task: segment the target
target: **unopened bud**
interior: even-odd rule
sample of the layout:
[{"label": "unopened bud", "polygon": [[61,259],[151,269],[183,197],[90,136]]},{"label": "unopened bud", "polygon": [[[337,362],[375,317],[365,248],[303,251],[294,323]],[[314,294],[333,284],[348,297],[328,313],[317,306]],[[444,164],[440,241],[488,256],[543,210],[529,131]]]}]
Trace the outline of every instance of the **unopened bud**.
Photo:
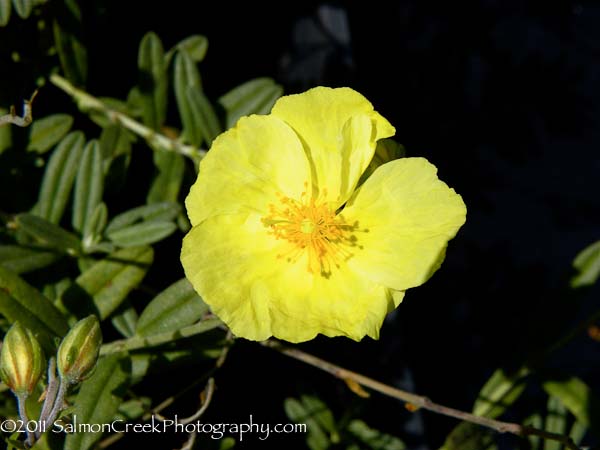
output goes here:
[{"label": "unopened bud", "polygon": [[17,394],[30,394],[36,386],[45,368],[45,359],[40,345],[31,331],[23,327],[19,322],[15,322],[8,331],[5,336],[0,354],[0,376],[2,380],[11,390]]},{"label": "unopened bud", "polygon": [[59,346],[57,358],[57,364],[60,375],[71,384],[77,383],[88,377],[92,372],[96,364],[102,342],[102,336],[98,320],[93,314],[76,323],[64,338]]}]

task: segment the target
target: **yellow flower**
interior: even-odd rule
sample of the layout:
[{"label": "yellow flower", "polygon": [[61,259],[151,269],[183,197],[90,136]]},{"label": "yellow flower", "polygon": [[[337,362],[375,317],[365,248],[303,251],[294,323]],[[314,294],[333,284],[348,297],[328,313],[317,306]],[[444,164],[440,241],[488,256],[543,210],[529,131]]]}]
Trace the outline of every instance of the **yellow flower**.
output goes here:
[{"label": "yellow flower", "polygon": [[292,342],[309,341],[319,333],[329,336],[347,336],[357,341],[367,335],[377,339],[385,315],[401,302],[405,290],[423,284],[442,263],[447,243],[465,221],[466,209],[461,197],[436,177],[436,167],[422,158],[403,158],[382,165],[357,189],[358,181],[372,159],[378,140],[394,135],[395,130],[362,95],[349,88],[334,89],[318,87],[301,94],[281,97],[269,115],[254,115],[240,119],[236,126],[218,137],[200,166],[200,173],[186,200],[187,212],[193,227],[184,240],[181,257],[187,278],[216,315],[227,324],[235,335],[254,340],[263,340],[272,336]]}]

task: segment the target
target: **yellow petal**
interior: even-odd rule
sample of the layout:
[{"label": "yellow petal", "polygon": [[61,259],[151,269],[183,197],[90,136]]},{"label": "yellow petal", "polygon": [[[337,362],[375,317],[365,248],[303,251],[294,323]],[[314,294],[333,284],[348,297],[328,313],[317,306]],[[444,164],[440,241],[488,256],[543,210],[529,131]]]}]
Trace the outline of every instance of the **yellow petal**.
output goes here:
[{"label": "yellow petal", "polygon": [[310,161],[313,177],[313,188],[324,198],[338,206],[342,204],[349,198],[359,179],[373,157],[377,140],[394,135],[395,129],[381,115],[374,111],[372,104],[360,94],[349,88],[336,88],[317,87],[301,94],[282,97],[273,107],[272,115],[281,118],[294,129],[303,142]]},{"label": "yellow petal", "polygon": [[277,255],[286,255],[289,244],[273,238],[261,221],[260,214],[233,214],[210,217],[194,227],[184,239],[181,258],[187,278],[215,314],[228,325],[235,335],[253,340],[263,340],[272,336],[292,342],[311,340],[319,333],[329,336],[347,336],[358,341],[366,335],[377,338],[384,318],[388,311],[394,308],[395,300],[388,289],[351,270],[345,265],[327,277],[309,272],[306,255],[291,260]]},{"label": "yellow petal", "polygon": [[217,214],[254,211],[265,211],[268,204],[274,201],[278,192],[288,197],[297,198],[311,183],[310,168],[301,143],[292,129],[281,120],[275,117],[254,115],[241,118],[235,127],[217,137],[210,150],[200,164],[200,173],[186,200],[186,208],[192,225],[196,225],[206,218]]},{"label": "yellow petal", "polygon": [[447,242],[452,239],[465,221],[466,209],[462,198],[436,177],[437,169],[424,158],[404,158],[381,165],[365,182],[343,210],[342,215],[348,223],[356,223],[356,228],[362,230],[358,235],[357,243],[360,249],[347,263],[352,269],[373,281],[395,290],[403,291],[423,283],[438,269],[444,258]]}]

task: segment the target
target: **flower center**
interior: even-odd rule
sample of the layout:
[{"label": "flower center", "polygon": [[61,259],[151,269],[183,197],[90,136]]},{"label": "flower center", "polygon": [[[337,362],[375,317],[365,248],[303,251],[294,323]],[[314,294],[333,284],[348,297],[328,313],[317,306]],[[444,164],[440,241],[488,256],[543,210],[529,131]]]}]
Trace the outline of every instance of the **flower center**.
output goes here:
[{"label": "flower center", "polygon": [[319,273],[324,276],[329,276],[333,267],[339,267],[340,263],[352,256],[347,247],[356,246],[356,237],[350,233],[357,227],[345,223],[342,217],[329,207],[327,202],[312,198],[307,201],[307,193],[303,192],[299,201],[279,194],[279,205],[269,204],[269,214],[262,219],[263,224],[270,228],[270,232],[275,238],[287,241],[292,246],[283,254],[279,254],[278,258],[285,258],[289,262],[297,260],[302,254],[308,254],[308,271],[312,273]]}]

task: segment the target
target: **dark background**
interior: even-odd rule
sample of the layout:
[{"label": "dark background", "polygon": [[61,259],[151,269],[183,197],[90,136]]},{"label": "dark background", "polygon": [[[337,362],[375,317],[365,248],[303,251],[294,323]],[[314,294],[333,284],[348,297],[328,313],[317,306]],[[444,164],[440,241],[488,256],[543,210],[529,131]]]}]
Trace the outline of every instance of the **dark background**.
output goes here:
[{"label": "dark background", "polygon": [[[123,98],[137,79],[135,60],[140,39],[149,30],[157,32],[167,48],[191,34],[206,34],[210,51],[200,67],[207,96],[214,100],[237,84],[258,76],[271,76],[291,94],[316,85],[349,86],[364,94],[397,129],[396,139],[405,145],[409,156],[424,156],[439,168],[439,177],[461,194],[468,208],[467,223],[450,243],[443,267],[425,286],[408,291],[403,304],[386,319],[379,342],[320,338],[300,346],[306,351],[390,384],[425,395],[445,405],[470,410],[480,388],[496,368],[513,369],[542,350],[598,306],[598,288],[577,293],[569,289],[570,265],[577,252],[599,238],[600,112],[600,5],[594,2],[469,1],[461,2],[402,1],[390,2],[280,2],[274,7],[255,2],[125,2],[113,0],[87,2],[82,11],[90,64],[88,91]],[[354,410],[370,425],[406,440],[410,448],[437,449],[457,422],[431,413],[408,413],[401,403],[375,394],[363,401],[328,375],[252,343],[238,342],[217,377],[218,390],[204,420],[211,423],[245,421],[251,413],[255,422],[284,423],[283,398],[306,392],[318,393],[339,417]],[[597,390],[600,386],[600,345],[583,335],[545,360],[539,373],[549,370],[577,374]],[[240,448],[304,448],[303,436],[273,436],[263,443],[250,436]],[[506,419],[520,421],[546,399],[534,386],[512,409]],[[55,105],[41,104],[41,111],[56,112]],[[157,436],[137,436],[135,442],[156,440]],[[507,439],[506,448],[516,447],[516,440]],[[29,92],[25,81],[18,89]],[[194,368],[185,370],[192,379]]]}]

